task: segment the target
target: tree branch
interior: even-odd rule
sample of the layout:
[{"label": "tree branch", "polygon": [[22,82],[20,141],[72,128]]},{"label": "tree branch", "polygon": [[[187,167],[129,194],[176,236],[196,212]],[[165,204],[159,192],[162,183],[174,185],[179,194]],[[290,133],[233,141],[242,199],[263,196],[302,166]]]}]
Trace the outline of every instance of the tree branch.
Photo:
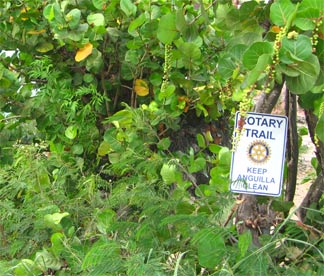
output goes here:
[{"label": "tree branch", "polygon": [[285,201],[293,201],[295,193],[297,180],[298,163],[299,149],[298,144],[297,121],[297,106],[296,95],[292,94],[286,87],[285,89],[285,99],[286,97],[285,106],[286,114],[288,118],[288,128],[287,151],[287,156],[288,174],[286,186]]},{"label": "tree branch", "polygon": [[312,184],[309,189],[300,206],[300,208],[297,213],[300,220],[303,222],[306,220],[307,208],[313,203],[318,204],[324,192],[324,143],[320,140],[315,143],[315,130],[317,123],[318,119],[312,110],[305,110],[306,120],[310,136],[314,144],[316,149],[315,153],[320,166],[320,171],[316,179]]}]

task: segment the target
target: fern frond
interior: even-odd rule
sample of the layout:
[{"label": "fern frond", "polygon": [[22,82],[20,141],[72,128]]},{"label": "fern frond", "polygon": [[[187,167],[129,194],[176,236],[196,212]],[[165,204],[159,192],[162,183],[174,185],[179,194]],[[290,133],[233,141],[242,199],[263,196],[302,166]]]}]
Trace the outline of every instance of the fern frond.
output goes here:
[{"label": "fern frond", "polygon": [[82,270],[88,271],[87,275],[92,276],[97,276],[101,275],[105,273],[115,273],[123,271],[123,261],[120,254],[121,254],[120,247],[116,242],[105,240],[100,240],[95,243],[87,253],[83,261],[82,266]]}]

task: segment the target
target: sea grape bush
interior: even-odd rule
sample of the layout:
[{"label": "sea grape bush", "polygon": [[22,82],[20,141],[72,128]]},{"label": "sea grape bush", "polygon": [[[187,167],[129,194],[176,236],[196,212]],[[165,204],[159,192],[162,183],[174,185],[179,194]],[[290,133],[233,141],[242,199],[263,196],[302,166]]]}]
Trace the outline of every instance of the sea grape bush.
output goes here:
[{"label": "sea grape bush", "polygon": [[[244,113],[252,109],[256,94],[271,93],[275,85],[285,83],[288,89],[299,97],[301,106],[313,110],[318,119],[315,136],[318,141],[324,141],[323,66],[324,40],[323,5],[322,0],[278,1],[215,1],[207,0],[185,1],[145,0],[135,1],[127,0],[39,1],[35,0],[5,1],[0,2],[0,142],[0,217],[1,275],[268,275],[323,274],[322,233],[286,218],[273,235],[262,235],[261,248],[255,248],[250,232],[240,235],[229,221],[231,212],[235,212],[235,197],[229,192],[230,138],[222,135],[233,132],[232,118],[237,109]],[[175,146],[175,137],[183,137],[184,147]],[[285,204],[280,200],[275,202],[278,210]],[[225,126],[214,122],[226,121]]]}]

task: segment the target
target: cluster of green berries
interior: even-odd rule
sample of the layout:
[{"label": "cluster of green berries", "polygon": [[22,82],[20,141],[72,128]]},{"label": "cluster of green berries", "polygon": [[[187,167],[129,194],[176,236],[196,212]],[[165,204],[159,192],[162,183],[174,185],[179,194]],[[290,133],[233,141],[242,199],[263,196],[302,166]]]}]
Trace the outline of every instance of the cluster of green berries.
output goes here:
[{"label": "cluster of green berries", "polygon": [[271,84],[272,82],[275,78],[275,64],[271,64],[266,67],[265,72],[268,77],[264,84],[262,88],[263,92],[268,93],[270,92],[271,88]]},{"label": "cluster of green berries", "polygon": [[281,27],[279,32],[277,33],[276,38],[274,44],[274,55],[273,64],[278,64],[280,59],[279,56],[279,52],[281,47],[282,39],[286,36],[287,32],[287,28],[285,27]]},{"label": "cluster of green berries", "polygon": [[165,90],[169,82],[169,79],[172,66],[172,45],[170,44],[166,44],[165,47],[165,59],[164,68],[163,81],[161,87],[161,92],[163,93]]},{"label": "cluster of green berries", "polygon": [[250,97],[250,95],[253,90],[253,89],[251,90],[244,90],[243,97],[239,105],[239,110],[242,117],[246,117],[248,111],[252,108],[253,104],[252,97]]},{"label": "cluster of green berries", "polygon": [[241,138],[245,131],[245,128],[240,129],[240,128],[236,127],[238,128],[235,128],[232,138],[232,149],[230,149],[234,152],[236,151],[238,144]]},{"label": "cluster of green berries", "polygon": [[247,117],[247,112],[252,108],[253,104],[253,100],[250,96],[253,90],[254,90],[254,86],[249,90],[244,90],[243,96],[239,106],[240,118],[236,128],[234,131],[232,139],[232,151],[235,151],[239,142],[241,137],[245,130],[244,126],[245,122],[245,118]]},{"label": "cluster of green berries", "polygon": [[320,106],[319,113],[319,118],[324,112],[324,102],[322,102]]},{"label": "cluster of green berries", "polygon": [[232,96],[232,89],[231,84],[228,80],[225,85],[224,85],[220,91],[219,97],[222,104],[226,103],[229,99],[230,100]]},{"label": "cluster of green berries", "polygon": [[323,16],[319,17],[321,18],[315,19],[314,18],[313,22],[315,25],[315,27],[313,31],[312,38],[311,37],[312,44],[314,48],[313,47],[313,52],[317,51],[316,50],[316,48],[315,48],[318,43],[319,32],[320,28],[323,23]]}]

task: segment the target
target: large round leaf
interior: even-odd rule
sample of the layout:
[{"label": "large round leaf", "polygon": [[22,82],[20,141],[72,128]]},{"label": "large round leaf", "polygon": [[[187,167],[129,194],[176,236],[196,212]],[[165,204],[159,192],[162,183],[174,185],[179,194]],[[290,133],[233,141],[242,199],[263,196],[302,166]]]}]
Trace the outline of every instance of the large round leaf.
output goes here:
[{"label": "large round leaf", "polygon": [[105,20],[103,14],[99,13],[95,13],[97,14],[92,14],[88,15],[87,20],[87,22],[90,24],[88,25],[100,26],[104,26],[105,24]]},{"label": "large round leaf", "polygon": [[81,11],[78,9],[72,9],[65,17],[68,24],[71,29],[76,28],[79,24],[80,23]]},{"label": "large round leaf", "polygon": [[187,68],[191,68],[199,63],[199,61],[201,57],[201,52],[199,48],[195,43],[187,42],[185,43],[180,44],[179,49],[180,50],[184,66]]},{"label": "large round leaf", "polygon": [[304,62],[297,63],[293,66],[294,70],[300,74],[296,77],[287,76],[286,79],[286,83],[288,88],[292,93],[297,94],[303,94],[312,89],[315,84],[319,74],[320,70],[320,65],[318,59],[315,55],[311,55],[307,60],[303,61]]},{"label": "large round leaf", "polygon": [[295,5],[290,2],[292,1],[288,0],[279,0],[272,4],[270,10],[270,18],[272,22],[273,23],[278,26],[285,26],[287,23],[290,16],[294,13],[295,9]]},{"label": "large round leaf", "polygon": [[273,53],[273,44],[268,42],[256,42],[250,46],[245,52],[243,55],[243,62],[244,66],[248,69],[252,69],[258,64],[260,56],[264,55],[272,55]]},{"label": "large round leaf", "polygon": [[120,2],[120,6],[122,10],[128,17],[136,14],[137,8],[135,4],[130,0],[121,0]]},{"label": "large round leaf", "polygon": [[222,79],[226,80],[229,79],[233,74],[234,69],[235,71],[236,66],[235,64],[230,57],[222,57],[218,63],[218,72],[220,75]]},{"label": "large round leaf", "polygon": [[176,38],[178,36],[178,32],[176,26],[176,18],[175,14],[171,13],[168,13],[161,18],[158,27],[157,36],[160,41],[165,44],[169,44],[173,42]]},{"label": "large round leaf", "polygon": [[308,59],[312,54],[312,44],[310,38],[304,35],[297,35],[299,36],[295,39],[288,39],[286,36],[282,41],[282,46],[279,53],[280,61],[281,62],[288,64],[292,63],[296,61],[302,61]]},{"label": "large round leaf", "polygon": [[102,10],[107,1],[103,0],[92,0],[92,3],[96,9],[101,10]]}]

